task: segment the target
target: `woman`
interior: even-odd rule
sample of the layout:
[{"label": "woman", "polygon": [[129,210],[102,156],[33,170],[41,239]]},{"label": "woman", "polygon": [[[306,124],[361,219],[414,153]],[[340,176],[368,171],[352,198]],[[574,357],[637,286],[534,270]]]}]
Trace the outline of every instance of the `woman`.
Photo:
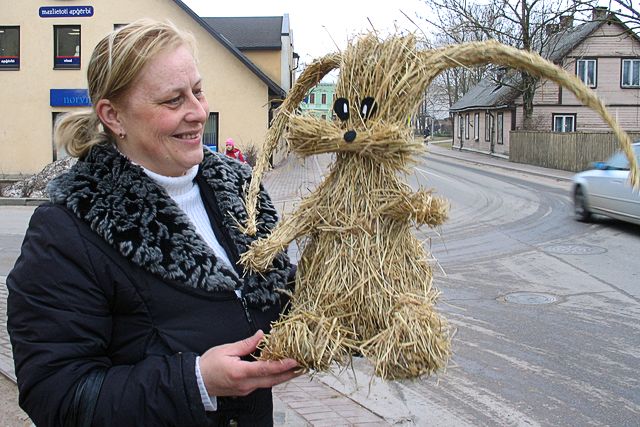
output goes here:
[{"label": "woman", "polygon": [[292,272],[286,253],[280,253],[268,274],[258,275],[243,271],[237,261],[253,239],[268,235],[278,218],[267,193],[261,195],[260,229],[256,237],[248,237],[237,228],[246,218],[242,195],[251,171],[223,155],[204,150],[201,141],[208,109],[194,55],[194,39],[171,25],[143,20],[129,25],[99,41],[88,66],[88,85],[93,107],[90,112],[71,114],[63,118],[57,129],[57,143],[80,159],[69,172],[53,180],[49,187],[51,202],[34,211],[17,264],[8,277],[8,328],[12,342],[21,406],[38,426],[147,426],[272,425],[271,387],[299,375],[296,362],[290,359],[277,362],[254,361],[252,354],[283,306],[280,295]]}]

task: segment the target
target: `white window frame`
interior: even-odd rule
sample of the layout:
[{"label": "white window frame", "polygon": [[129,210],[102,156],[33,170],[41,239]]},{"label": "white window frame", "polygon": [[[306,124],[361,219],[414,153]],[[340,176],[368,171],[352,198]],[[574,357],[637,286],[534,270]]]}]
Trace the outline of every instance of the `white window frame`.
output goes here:
[{"label": "white window frame", "polygon": [[[553,126],[552,131],[562,133],[571,132],[575,132],[576,128],[576,121],[577,119],[576,114],[553,114]],[[569,118],[571,122],[571,129],[567,130],[567,122]],[[557,122],[559,118],[561,122],[560,130],[558,130]]]},{"label": "white window frame", "polygon": [[633,58],[631,59],[623,59],[621,65],[621,88],[640,88],[640,58]]},{"label": "white window frame", "polygon": [[595,88],[597,85],[597,59],[577,59],[576,62],[576,74],[589,88]]}]

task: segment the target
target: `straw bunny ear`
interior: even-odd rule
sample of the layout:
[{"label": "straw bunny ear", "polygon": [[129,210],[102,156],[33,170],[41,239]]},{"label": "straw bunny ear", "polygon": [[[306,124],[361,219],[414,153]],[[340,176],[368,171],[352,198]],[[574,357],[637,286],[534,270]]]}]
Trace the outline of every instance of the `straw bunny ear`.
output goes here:
[{"label": "straw bunny ear", "polygon": [[537,54],[517,49],[492,40],[484,42],[475,42],[450,46],[435,50],[422,52],[421,57],[427,78],[429,83],[439,74],[446,69],[461,66],[481,65],[490,63],[508,66],[515,69],[526,70],[529,74],[551,80],[568,89],[584,104],[597,112],[600,116],[612,129],[629,161],[630,169],[630,181],[635,189],[640,188],[640,171],[632,147],[631,139],[609,113],[605,106],[595,93],[574,75],[546,60]]},{"label": "straw bunny ear", "polygon": [[341,60],[341,54],[333,53],[316,60],[305,69],[298,79],[280,107],[267,132],[264,145],[252,173],[252,178],[245,201],[247,212],[247,224],[242,228],[242,232],[248,235],[256,235],[256,208],[260,185],[264,173],[269,167],[269,160],[289,121],[290,114],[297,108],[309,90],[319,83],[321,79],[334,69],[339,68]]}]

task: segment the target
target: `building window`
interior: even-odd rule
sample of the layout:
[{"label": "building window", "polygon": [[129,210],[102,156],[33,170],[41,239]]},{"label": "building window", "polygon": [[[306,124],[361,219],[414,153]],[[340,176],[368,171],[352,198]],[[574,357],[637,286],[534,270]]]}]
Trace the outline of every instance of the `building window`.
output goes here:
[{"label": "building window", "polygon": [[462,115],[463,114],[459,114],[458,119],[458,136],[461,140],[463,135],[464,119]]},{"label": "building window", "polygon": [[311,104],[315,104],[315,93],[311,93],[309,99],[309,103]]},{"label": "building window", "polygon": [[491,133],[493,125],[493,116],[488,112],[486,113],[485,114],[485,141],[487,142],[491,141]]},{"label": "building window", "polygon": [[636,88],[640,87],[640,59],[622,59],[622,73],[621,86],[624,88]]},{"label": "building window", "polygon": [[575,130],[576,114],[553,114],[553,132],[574,132]]},{"label": "building window", "polygon": [[80,26],[54,26],[54,69],[80,69],[81,62],[80,45]]},{"label": "building window", "polygon": [[324,94],[321,94],[321,103],[322,105],[326,105],[327,104],[327,100],[326,93],[322,93]]},{"label": "building window", "polygon": [[576,74],[587,86],[592,88],[596,87],[597,83],[597,61],[594,59],[582,59],[576,61]]},{"label": "building window", "polygon": [[469,128],[470,126],[469,113],[465,114],[465,139],[468,140],[469,138]]},{"label": "building window", "polygon": [[18,26],[0,26],[0,70],[18,70],[20,67],[20,30]]},{"label": "building window", "polygon": [[474,140],[478,141],[479,139],[479,133],[480,129],[479,128],[479,113],[474,113],[474,125],[473,123],[474,131]]},{"label": "building window", "polygon": [[496,143],[499,144],[503,144],[504,142],[503,134],[504,130],[504,118],[503,113],[498,113],[496,119]]},{"label": "building window", "polygon": [[218,151],[218,112],[214,112],[209,114],[209,116],[205,124],[202,141],[204,145],[211,149],[214,152]]}]

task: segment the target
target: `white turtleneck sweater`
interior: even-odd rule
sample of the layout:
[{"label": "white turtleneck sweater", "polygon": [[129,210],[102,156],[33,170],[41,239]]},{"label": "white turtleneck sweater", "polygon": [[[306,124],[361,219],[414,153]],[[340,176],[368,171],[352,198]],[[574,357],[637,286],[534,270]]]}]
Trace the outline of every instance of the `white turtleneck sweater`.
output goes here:
[{"label": "white turtleneck sweater", "polygon": [[198,164],[189,169],[185,175],[177,177],[169,177],[157,174],[145,168],[142,168],[146,174],[164,188],[170,196],[187,215],[195,227],[197,232],[204,240],[213,251],[217,258],[221,260],[231,267],[233,267],[225,251],[216,238],[214,233],[197,185],[194,180],[198,170]]},{"label": "white turtleneck sweater", "polygon": [[[169,177],[157,174],[143,167],[144,172],[157,183],[165,189],[169,195],[176,203],[187,215],[195,227],[197,232],[204,240],[213,251],[216,257],[232,267],[231,263],[224,249],[220,244],[215,236],[200,193],[199,187],[194,181],[196,175],[198,170],[198,164],[189,169],[183,176],[175,177]],[[206,411],[217,411],[217,400],[215,396],[209,396],[201,374],[199,363],[200,357],[198,356],[194,367],[201,398]],[[239,290],[235,292],[240,296]]]}]

